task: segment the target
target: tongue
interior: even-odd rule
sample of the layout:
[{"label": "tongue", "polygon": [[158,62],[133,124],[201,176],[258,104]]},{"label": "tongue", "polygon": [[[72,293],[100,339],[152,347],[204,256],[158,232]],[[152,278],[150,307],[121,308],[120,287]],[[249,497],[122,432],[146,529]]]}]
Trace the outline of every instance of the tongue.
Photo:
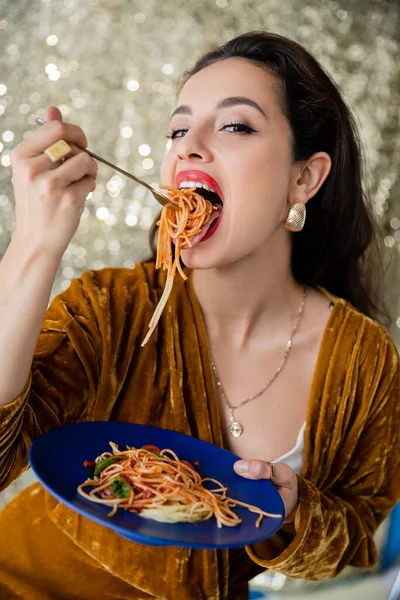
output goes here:
[{"label": "tongue", "polygon": [[200,232],[195,236],[191,242],[192,246],[200,242],[205,236],[209,230],[213,222],[217,220],[220,217],[222,208],[223,207],[217,206],[217,210],[215,210],[211,213],[209,221],[202,227]]}]

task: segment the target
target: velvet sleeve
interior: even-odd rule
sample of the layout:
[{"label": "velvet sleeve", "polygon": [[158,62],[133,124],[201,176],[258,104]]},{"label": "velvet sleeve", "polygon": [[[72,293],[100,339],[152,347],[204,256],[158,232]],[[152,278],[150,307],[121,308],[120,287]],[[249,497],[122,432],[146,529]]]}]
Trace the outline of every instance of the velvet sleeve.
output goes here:
[{"label": "velvet sleeve", "polygon": [[68,290],[54,299],[47,310],[41,329],[34,355],[31,371],[25,386],[18,397],[5,406],[0,408],[0,490],[4,489],[28,468],[28,453],[33,440],[46,431],[63,424],[87,418],[94,400],[101,370],[101,338],[93,301],[88,292],[88,288],[93,298],[92,280],[92,272],[88,272],[80,279],[73,280]]},{"label": "velvet sleeve", "polygon": [[[361,360],[360,370],[366,373],[363,379],[361,395],[365,398],[369,397],[368,410],[364,416],[366,401],[357,406],[355,390],[348,394],[353,406],[346,425],[331,424],[335,428],[346,427],[356,439],[351,440],[353,451],[346,454],[346,438],[343,434],[334,456],[332,471],[323,482],[298,476],[299,502],[294,521],[295,536],[285,542],[284,533],[246,549],[251,559],[259,565],[275,570],[291,577],[316,580],[334,577],[347,565],[367,568],[373,566],[377,560],[377,553],[373,537],[376,528],[400,498],[400,415],[399,360],[397,351],[392,341],[386,336],[378,345],[371,345],[368,349],[368,355]],[[351,373],[352,387],[360,386],[360,378]]]}]

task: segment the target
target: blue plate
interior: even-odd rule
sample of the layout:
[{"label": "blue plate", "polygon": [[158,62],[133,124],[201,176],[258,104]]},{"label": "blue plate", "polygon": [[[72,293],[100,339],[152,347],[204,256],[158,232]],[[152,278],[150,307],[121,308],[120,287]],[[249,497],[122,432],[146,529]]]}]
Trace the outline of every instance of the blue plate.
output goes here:
[{"label": "blue plate", "polygon": [[268,480],[253,481],[242,478],[233,471],[233,464],[239,457],[219,447],[184,434],[149,426],[120,422],[100,422],[94,421],[71,424],[50,430],[35,440],[30,451],[30,462],[33,470],[42,485],[61,502],[83,516],[111,529],[129,540],[149,545],[164,546],[170,545],[194,548],[211,549],[235,548],[256,543],[273,535],[281,526],[284,518],[264,518],[259,529],[255,526],[257,515],[242,507],[235,507],[235,511],[242,520],[240,526],[218,528],[214,518],[195,524],[180,523],[169,524],[147,519],[121,509],[112,517],[107,516],[110,508],[87,500],[78,494],[77,487],[91,475],[91,471],[83,466],[83,460],[92,461],[103,452],[110,451],[109,441],[116,442],[122,450],[127,445],[139,447],[146,444],[153,444],[159,447],[172,449],[182,459],[201,462],[198,471],[202,477],[213,477],[228,486],[228,496],[256,506],[268,512],[284,515],[284,507],[280,495]]}]

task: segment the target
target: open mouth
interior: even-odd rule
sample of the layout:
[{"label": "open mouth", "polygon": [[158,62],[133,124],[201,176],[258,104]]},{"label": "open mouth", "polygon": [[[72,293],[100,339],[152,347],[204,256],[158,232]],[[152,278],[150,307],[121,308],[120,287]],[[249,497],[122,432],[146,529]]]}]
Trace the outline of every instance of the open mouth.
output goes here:
[{"label": "open mouth", "polygon": [[198,181],[182,181],[179,186],[180,189],[191,188],[195,187],[197,193],[207,200],[211,202],[216,209],[212,213],[207,223],[202,228],[200,232],[192,239],[192,245],[193,245],[210,238],[215,232],[221,220],[223,209],[223,201],[220,195],[215,189],[208,185]]}]

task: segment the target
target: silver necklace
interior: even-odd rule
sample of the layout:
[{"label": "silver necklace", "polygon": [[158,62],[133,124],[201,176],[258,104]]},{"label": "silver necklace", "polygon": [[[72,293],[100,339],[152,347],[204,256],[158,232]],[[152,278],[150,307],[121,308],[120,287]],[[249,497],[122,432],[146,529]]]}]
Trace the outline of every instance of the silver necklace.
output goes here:
[{"label": "silver necklace", "polygon": [[292,344],[293,338],[299,327],[303,313],[306,299],[306,286],[303,286],[303,292],[301,302],[299,307],[295,324],[285,348],[285,351],[282,359],[276,371],[272,377],[264,387],[259,392],[243,401],[238,406],[233,406],[227,397],[218,374],[215,364],[213,360],[211,362],[217,386],[220,391],[221,396],[229,409],[230,413],[229,416],[230,420],[229,431],[233,437],[239,437],[243,432],[243,426],[234,418],[234,411],[238,409],[261,396],[265,392],[266,392],[281,372],[287,360]]}]

